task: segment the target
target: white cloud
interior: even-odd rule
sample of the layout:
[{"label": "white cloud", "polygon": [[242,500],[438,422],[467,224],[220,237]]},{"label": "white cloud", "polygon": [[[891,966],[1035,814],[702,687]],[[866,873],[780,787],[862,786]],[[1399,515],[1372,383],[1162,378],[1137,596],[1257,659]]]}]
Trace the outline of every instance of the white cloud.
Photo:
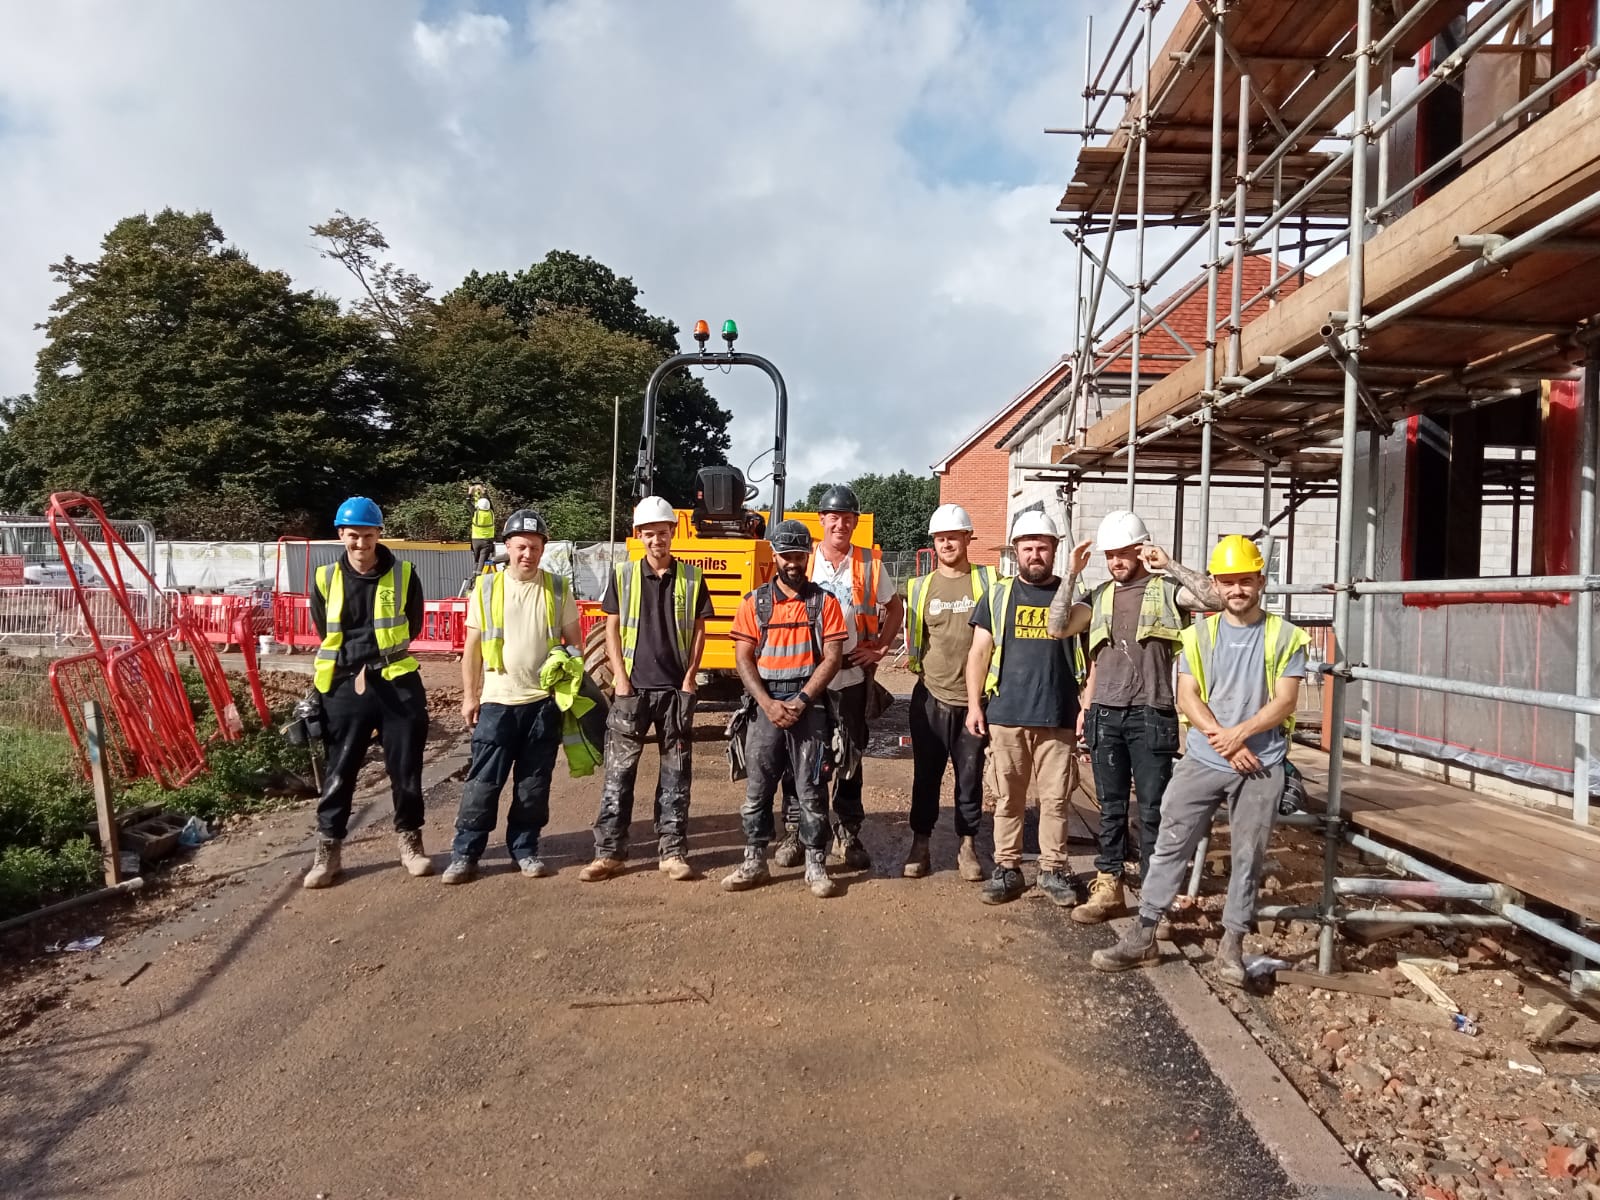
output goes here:
[{"label": "white cloud", "polygon": [[[790,384],[792,495],[816,478],[903,468],[921,472],[1066,348],[1073,259],[1047,221],[1069,168],[1070,148],[1038,131],[1076,120],[1081,19],[1061,4],[839,0],[801,5],[735,0],[692,6],[565,0],[519,8],[366,0],[225,6],[182,0],[154,8],[65,2],[11,7],[0,53],[0,154],[8,178],[0,203],[0,393],[26,390],[54,286],[46,266],[66,254],[89,258],[117,218],[162,207],[205,208],[256,261],[289,271],[298,282],[348,296],[348,283],[318,256],[306,229],[338,207],[378,221],[398,261],[446,290],[470,269],[519,269],[557,247],[588,253],[639,283],[646,306],[687,328],[698,317],[740,320],[741,347],[773,358]],[[771,394],[765,379],[734,374],[709,381],[735,415],[736,462],[771,446]]]}]

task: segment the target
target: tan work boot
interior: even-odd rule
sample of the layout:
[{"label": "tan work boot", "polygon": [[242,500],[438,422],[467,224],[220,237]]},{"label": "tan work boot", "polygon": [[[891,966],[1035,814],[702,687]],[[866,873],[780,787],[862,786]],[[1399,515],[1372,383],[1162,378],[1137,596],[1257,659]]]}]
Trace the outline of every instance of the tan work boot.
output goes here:
[{"label": "tan work boot", "polygon": [[1091,885],[1089,899],[1083,904],[1076,906],[1070,916],[1076,922],[1086,924],[1097,924],[1122,913],[1125,902],[1121,878],[1099,871]]},{"label": "tan work boot", "polygon": [[914,837],[902,870],[902,876],[906,878],[921,878],[927,876],[931,870],[930,840],[928,836],[919,834]]},{"label": "tan work boot", "polygon": [[969,836],[960,838],[957,861],[958,871],[961,879],[968,882],[983,882],[985,875],[976,847],[976,838]]},{"label": "tan work boot", "polygon": [[1244,934],[1225,930],[1221,937],[1215,959],[1216,975],[1219,981],[1230,986],[1241,988],[1245,986],[1247,975],[1242,962]]},{"label": "tan work boot", "polygon": [[313,863],[303,879],[302,886],[307,889],[319,889],[329,887],[334,883],[341,872],[341,841],[333,838],[319,838]]},{"label": "tan work boot", "polygon": [[667,875],[669,879],[676,881],[690,881],[700,878],[699,874],[683,856],[672,856],[660,859],[658,863],[658,870]]},{"label": "tan work boot", "polygon": [[420,830],[399,832],[397,839],[400,862],[411,876],[416,877],[431,876],[434,872],[434,865],[424,851]]},{"label": "tan work boot", "polygon": [[625,864],[623,859],[607,857],[598,857],[580,871],[578,877],[581,882],[591,882],[607,880],[623,873]]}]

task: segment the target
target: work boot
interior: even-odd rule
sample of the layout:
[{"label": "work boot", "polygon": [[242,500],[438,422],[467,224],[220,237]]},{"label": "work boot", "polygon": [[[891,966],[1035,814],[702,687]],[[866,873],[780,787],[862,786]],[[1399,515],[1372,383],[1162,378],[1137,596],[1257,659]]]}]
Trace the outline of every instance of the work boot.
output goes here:
[{"label": "work boot", "polygon": [[318,841],[313,863],[303,879],[302,886],[307,889],[319,889],[331,886],[341,873],[341,856],[342,842],[338,839],[322,837]]},{"label": "work boot", "polygon": [[1121,878],[1105,872],[1097,872],[1091,886],[1088,900],[1074,909],[1072,919],[1076,922],[1086,924],[1097,924],[1122,913],[1125,902]]},{"label": "work boot", "polygon": [[446,885],[454,885],[468,883],[477,877],[477,860],[465,856],[455,855],[441,876],[441,882]]},{"label": "work boot", "polygon": [[977,852],[975,837],[968,836],[960,838],[957,861],[958,871],[961,879],[968,882],[981,882],[984,878],[984,871]]},{"label": "work boot", "polygon": [[544,878],[555,874],[542,859],[534,855],[529,855],[516,860],[519,871],[524,877],[533,878]]},{"label": "work boot", "polygon": [[601,856],[596,858],[579,872],[578,879],[583,882],[593,882],[607,880],[623,873],[626,863],[620,858]]},{"label": "work boot", "polygon": [[991,878],[983,887],[981,897],[984,903],[994,905],[1010,902],[1020,897],[1027,888],[1021,870],[1015,867],[1008,867],[997,864]]},{"label": "work boot", "polygon": [[670,879],[676,881],[690,881],[700,878],[699,874],[689,862],[680,854],[660,859],[658,869]]},{"label": "work boot", "polygon": [[1041,869],[1038,874],[1036,884],[1057,906],[1070,909],[1077,905],[1078,899],[1076,882],[1068,872],[1055,869]]},{"label": "work boot", "polygon": [[774,862],[777,866],[789,868],[801,865],[805,859],[804,850],[800,843],[797,829],[791,828],[786,830],[785,836],[775,851]]},{"label": "work boot", "polygon": [[902,870],[902,876],[908,878],[923,878],[931,872],[930,840],[927,835],[918,834],[913,836],[912,843]]},{"label": "work boot", "polygon": [[1243,933],[1225,930],[1221,937],[1215,957],[1216,976],[1219,981],[1230,986],[1241,988],[1245,986],[1246,974],[1242,961],[1243,951]]},{"label": "work boot", "polygon": [[739,867],[721,879],[722,890],[733,892],[748,890],[768,881],[770,875],[765,859],[765,851],[763,846],[751,846],[746,848],[744,860]]},{"label": "work boot", "polygon": [[842,825],[836,828],[837,852],[844,865],[850,869],[861,870],[871,869],[871,857],[859,837],[859,828],[853,828]]},{"label": "work boot", "polygon": [[1154,926],[1145,926],[1140,920],[1115,946],[1095,951],[1091,957],[1091,967],[1102,972],[1118,972],[1136,967],[1153,964],[1159,960],[1159,951],[1156,945]]},{"label": "work boot", "polygon": [[831,898],[840,894],[840,887],[827,873],[825,851],[809,851],[806,856],[805,881],[813,895],[819,898]]},{"label": "work boot", "polygon": [[425,853],[420,830],[402,831],[398,835],[398,844],[400,861],[410,875],[414,877],[428,876],[434,874],[434,865]]},{"label": "work boot", "polygon": [[1158,921],[1155,927],[1155,936],[1158,941],[1172,942],[1174,932],[1172,924],[1168,917],[1162,916]]}]

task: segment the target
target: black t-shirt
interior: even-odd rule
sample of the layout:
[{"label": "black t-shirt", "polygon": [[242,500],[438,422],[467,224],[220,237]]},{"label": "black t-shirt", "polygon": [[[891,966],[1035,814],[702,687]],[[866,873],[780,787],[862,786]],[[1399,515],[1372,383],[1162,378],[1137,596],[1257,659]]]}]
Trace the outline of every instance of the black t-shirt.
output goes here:
[{"label": "black t-shirt", "polygon": [[[658,577],[645,562],[641,571],[640,624],[631,678],[634,689],[680,689],[686,668],[678,649],[672,599],[680,563],[674,558],[666,571]],[[709,590],[702,574],[695,610],[696,619],[714,616]],[[615,615],[621,613],[614,570],[601,606],[605,613]]]},{"label": "black t-shirt", "polygon": [[1043,586],[1028,585],[1019,578],[1012,582],[1007,627],[1002,631],[994,631],[991,603],[995,590],[986,593],[971,616],[971,624],[1004,639],[1000,690],[986,703],[985,716],[992,725],[1073,728],[1079,710],[1078,687],[1072,659],[1072,640],[1051,638],[1047,628],[1048,610],[1059,588],[1060,579]]},{"label": "black t-shirt", "polygon": [[[382,576],[396,566],[396,558],[389,548],[380,544],[377,548],[375,569],[365,574],[357,573],[351,565],[347,554],[341,554],[336,564],[343,577],[343,597],[341,619],[343,634],[335,669],[335,680],[354,673],[362,664],[379,662],[375,631],[372,624],[377,583]],[[418,573],[413,570],[403,605],[411,637],[419,637],[424,625],[424,594]],[[310,600],[311,617],[320,637],[326,637],[326,603],[313,578]]]}]

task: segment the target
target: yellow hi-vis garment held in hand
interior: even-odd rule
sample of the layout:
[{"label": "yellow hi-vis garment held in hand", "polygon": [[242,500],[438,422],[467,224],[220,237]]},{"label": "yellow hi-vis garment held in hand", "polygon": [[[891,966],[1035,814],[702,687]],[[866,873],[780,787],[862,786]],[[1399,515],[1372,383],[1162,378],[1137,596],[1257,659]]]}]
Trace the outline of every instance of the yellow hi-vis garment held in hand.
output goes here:
[{"label": "yellow hi-vis garment held in hand", "polygon": [[[412,634],[403,608],[412,576],[412,563],[399,561],[377,581],[374,598],[373,623],[375,638],[382,664],[380,675],[387,681],[418,670],[420,664],[408,653]],[[320,693],[330,692],[340,648],[343,644],[343,573],[339,562],[318,567],[315,579],[317,588],[325,603],[325,636],[316,654],[314,666],[314,685]]]},{"label": "yellow hi-vis garment held in hand", "polygon": [[[922,653],[927,642],[926,625],[927,611],[933,573],[914,577],[908,586],[907,625],[907,668],[914,673],[922,673]],[[994,573],[991,567],[975,565],[970,568],[970,582],[972,599],[976,602],[994,585]]]},{"label": "yellow hi-vis garment held in hand", "polygon": [[[1308,645],[1310,638],[1306,632],[1274,613],[1266,613],[1263,634],[1264,657],[1269,699],[1275,696],[1277,686],[1294,653]],[[1182,633],[1183,653],[1190,673],[1197,683],[1201,701],[1209,704],[1209,675],[1214,656],[1221,614],[1216,614],[1199,621]],[[1286,735],[1291,734],[1296,726],[1292,712],[1283,725]]]},{"label": "yellow hi-vis garment held in hand", "polygon": [[595,708],[595,701],[581,694],[584,678],[583,661],[559,645],[554,648],[539,672],[539,685],[549,692],[562,716],[562,743],[571,776],[579,777],[593,774],[602,760],[602,752],[586,734],[581,720]]},{"label": "yellow hi-vis garment held in hand", "polygon": [[[505,616],[505,572],[498,570],[493,573],[480,576],[476,591],[480,633],[480,648],[486,670],[504,672]],[[547,650],[554,651],[561,643],[560,614],[564,611],[567,580],[544,570],[542,576],[549,634]]]},{"label": "yellow hi-vis garment held in hand", "polygon": [[[637,560],[630,563],[617,564],[615,569],[622,655],[627,676],[632,676],[639,633],[644,562]],[[673,626],[681,665],[686,668],[693,648],[697,605],[703,573],[702,569],[677,559],[673,590]]]}]

